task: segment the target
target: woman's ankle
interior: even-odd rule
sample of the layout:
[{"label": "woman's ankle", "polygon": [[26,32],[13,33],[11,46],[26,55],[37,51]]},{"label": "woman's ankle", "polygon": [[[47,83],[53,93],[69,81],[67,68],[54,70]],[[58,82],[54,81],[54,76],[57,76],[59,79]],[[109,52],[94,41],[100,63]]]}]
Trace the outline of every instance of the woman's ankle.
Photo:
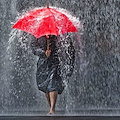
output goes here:
[{"label": "woman's ankle", "polygon": [[54,113],[55,112],[55,108],[50,108],[50,112]]}]

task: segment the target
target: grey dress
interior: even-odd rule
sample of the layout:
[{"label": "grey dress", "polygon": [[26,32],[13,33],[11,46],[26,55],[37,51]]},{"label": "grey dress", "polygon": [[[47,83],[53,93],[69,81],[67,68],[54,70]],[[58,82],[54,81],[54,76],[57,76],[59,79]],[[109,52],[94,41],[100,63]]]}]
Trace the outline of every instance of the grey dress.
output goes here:
[{"label": "grey dress", "polygon": [[31,43],[31,47],[34,54],[35,55],[39,56],[39,59],[37,63],[36,80],[39,91],[40,90],[46,93],[48,93],[54,91],[58,91],[58,94],[61,94],[64,89],[63,83],[61,78],[60,73],[59,61],[57,52],[56,41],[54,40],[50,40],[50,44],[49,44],[51,52],[51,55],[47,58],[45,54],[45,52],[47,48],[47,41],[46,37],[42,37],[36,40],[33,40]]}]

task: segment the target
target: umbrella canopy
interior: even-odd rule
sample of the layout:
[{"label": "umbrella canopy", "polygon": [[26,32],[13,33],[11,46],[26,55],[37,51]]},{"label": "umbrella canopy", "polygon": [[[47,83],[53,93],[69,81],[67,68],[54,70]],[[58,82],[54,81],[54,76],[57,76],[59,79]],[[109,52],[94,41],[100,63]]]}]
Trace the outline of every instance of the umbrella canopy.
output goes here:
[{"label": "umbrella canopy", "polygon": [[65,12],[66,14],[65,14],[62,12],[54,8],[44,7],[46,8],[41,8],[32,10],[25,14],[24,15],[24,16],[17,21],[18,22],[14,24],[13,28],[19,29],[27,32],[32,34],[33,35],[37,38],[38,38],[45,35],[59,35],[64,33],[73,32],[77,32],[77,30],[74,24],[69,18],[70,17],[66,16],[67,13]]}]

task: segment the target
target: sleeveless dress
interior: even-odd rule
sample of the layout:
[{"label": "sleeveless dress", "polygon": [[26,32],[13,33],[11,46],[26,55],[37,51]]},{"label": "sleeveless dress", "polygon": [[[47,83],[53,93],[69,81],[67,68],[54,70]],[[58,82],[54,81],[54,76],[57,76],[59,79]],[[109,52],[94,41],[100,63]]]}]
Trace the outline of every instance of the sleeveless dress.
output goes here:
[{"label": "sleeveless dress", "polygon": [[39,56],[39,59],[37,63],[36,79],[37,85],[39,90],[43,91],[44,93],[48,93],[54,91],[58,91],[58,94],[61,94],[63,92],[64,88],[63,82],[60,75],[60,71],[58,55],[57,53],[56,40],[50,40],[49,42],[49,46],[51,51],[51,55],[47,58],[45,54],[45,53],[47,49],[47,41],[46,37],[40,37],[39,39],[35,40],[34,39],[31,43],[31,46],[33,54]]}]

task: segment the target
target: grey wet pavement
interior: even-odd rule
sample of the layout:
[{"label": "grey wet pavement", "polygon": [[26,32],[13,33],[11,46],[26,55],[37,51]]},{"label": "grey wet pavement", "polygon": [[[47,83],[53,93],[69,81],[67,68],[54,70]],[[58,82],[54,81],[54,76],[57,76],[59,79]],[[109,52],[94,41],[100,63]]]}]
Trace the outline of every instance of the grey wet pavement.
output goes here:
[{"label": "grey wet pavement", "polygon": [[118,116],[2,116],[1,115],[0,120],[120,120],[120,117]]}]

